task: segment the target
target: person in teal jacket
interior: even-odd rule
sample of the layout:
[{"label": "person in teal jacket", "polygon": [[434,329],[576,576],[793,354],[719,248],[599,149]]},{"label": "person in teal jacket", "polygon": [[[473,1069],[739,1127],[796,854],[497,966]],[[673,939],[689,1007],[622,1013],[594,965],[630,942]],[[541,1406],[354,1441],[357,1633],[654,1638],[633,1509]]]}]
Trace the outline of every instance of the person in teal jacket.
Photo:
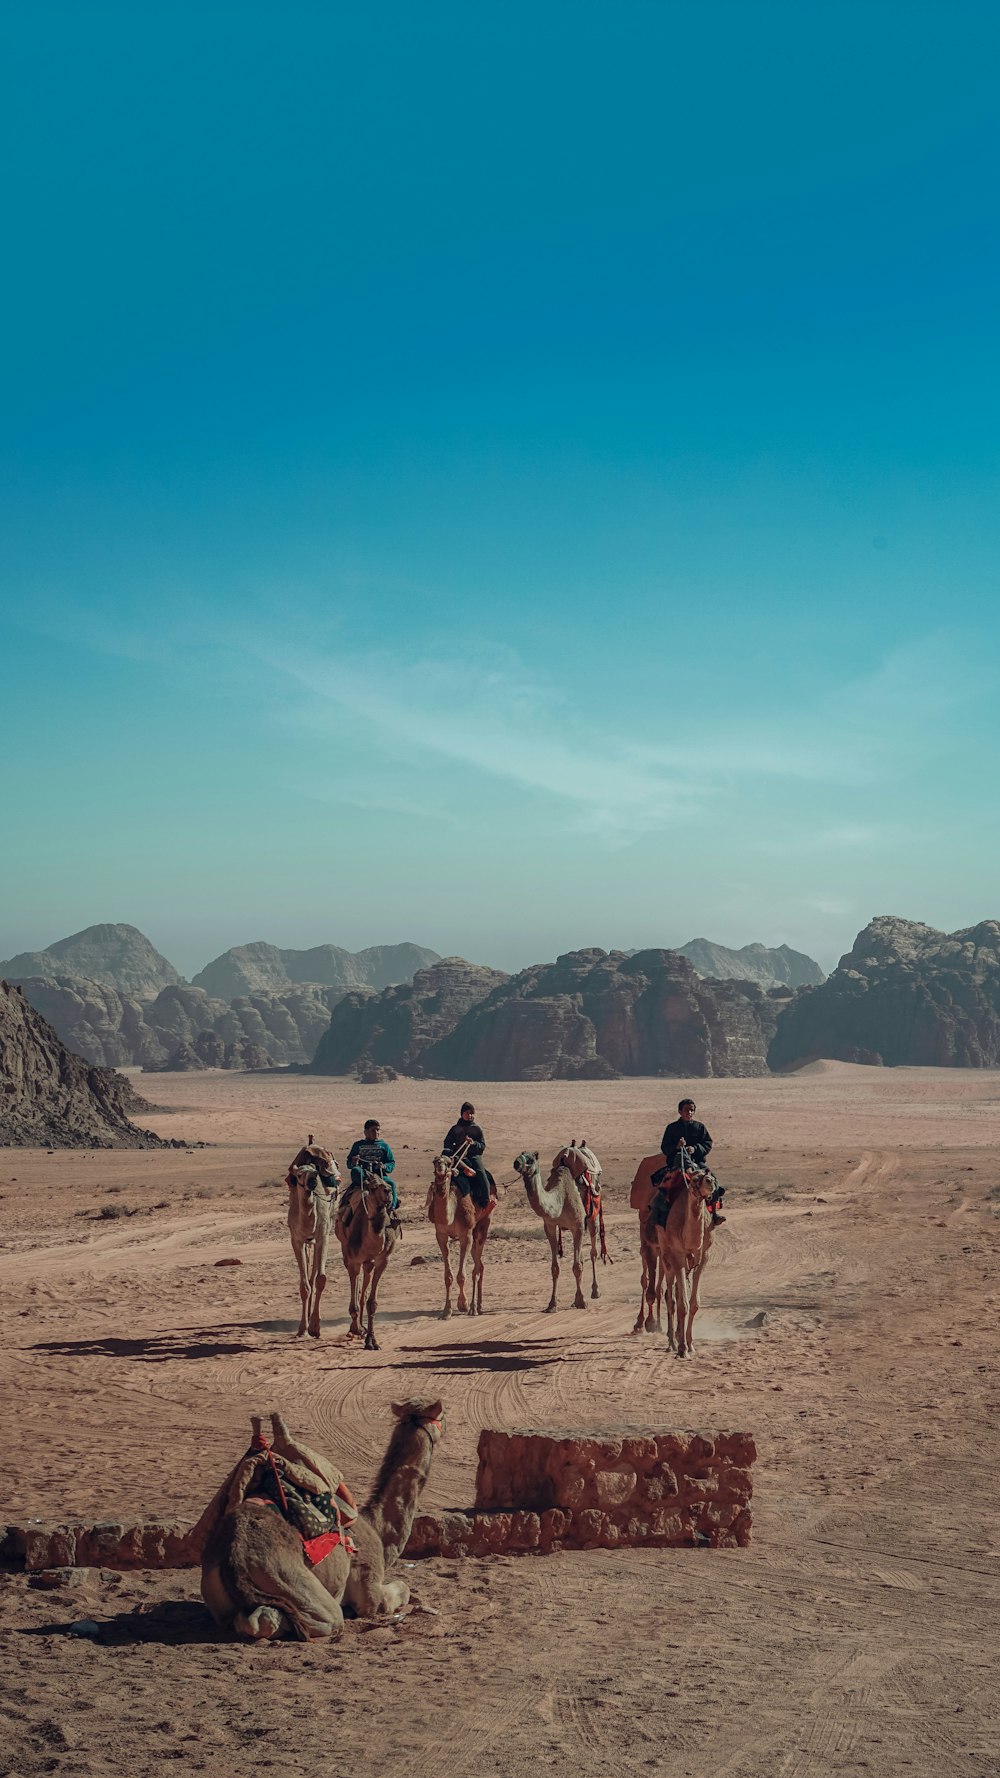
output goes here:
[{"label": "person in teal jacket", "polygon": [[394,1155],[389,1145],[380,1138],[380,1123],[370,1118],[364,1125],[364,1137],[354,1142],[347,1156],[347,1162],[351,1175],[352,1186],[361,1186],[365,1169],[380,1173],[389,1186],[393,1212],[399,1209],[398,1187],[392,1176],[395,1164]]}]

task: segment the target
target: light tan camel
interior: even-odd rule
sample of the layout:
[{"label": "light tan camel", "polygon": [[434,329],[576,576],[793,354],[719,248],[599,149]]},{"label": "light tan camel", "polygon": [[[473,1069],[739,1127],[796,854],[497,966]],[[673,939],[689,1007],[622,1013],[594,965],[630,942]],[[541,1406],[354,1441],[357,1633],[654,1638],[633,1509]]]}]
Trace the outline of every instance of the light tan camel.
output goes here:
[{"label": "light tan camel", "polygon": [[[451,1293],[453,1282],[457,1281],[458,1289],[457,1309],[459,1313],[483,1314],[482,1299],[485,1245],[497,1199],[491,1196],[487,1207],[476,1206],[470,1191],[463,1195],[456,1189],[457,1157],[437,1155],[434,1159],[434,1176],[427,1200],[428,1215],[434,1226],[437,1243],[443,1260],[446,1292],[442,1319],[452,1315]],[[472,1282],[471,1297],[467,1302],[465,1264],[470,1241],[472,1250]],[[448,1244],[453,1241],[459,1248],[457,1278],[453,1278]]]},{"label": "light tan camel", "polygon": [[554,1156],[548,1182],[543,1185],[537,1154],[525,1150],[515,1158],[513,1165],[522,1178],[530,1206],[543,1220],[551,1252],[552,1294],[545,1312],[556,1310],[562,1230],[571,1233],[573,1245],[572,1271],[577,1285],[573,1308],[586,1308],[582,1288],[582,1245],[585,1232],[589,1232],[592,1270],[592,1300],[599,1297],[596,1269],[598,1222],[598,1212],[593,1199],[590,1216],[586,1214],[581,1189],[587,1178],[599,1185],[601,1173],[600,1163],[585,1142],[578,1145],[575,1140]]},{"label": "light tan camel", "polygon": [[291,1242],[298,1267],[301,1304],[301,1314],[297,1338],[308,1334],[314,1338],[320,1338],[320,1305],[327,1278],[327,1261],[332,1215],[332,1195],[323,1184],[315,1164],[299,1165],[292,1164],[287,1176],[289,1190],[288,1225]]},{"label": "light tan camel", "polygon": [[679,1358],[693,1353],[693,1323],[700,1304],[699,1285],[712,1246],[714,1233],[707,1201],[715,1188],[715,1178],[709,1171],[689,1165],[681,1174],[683,1183],[669,1210],[665,1228],[653,1224],[651,1213],[648,1219],[649,1236],[655,1238],[664,1273],[668,1315],[668,1347],[674,1347]]},{"label": "light tan camel", "polygon": [[[410,1402],[392,1406],[397,1422],[368,1502],[347,1529],[354,1550],[343,1540],[312,1567],[307,1559],[302,1536],[273,1506],[273,1494],[262,1491],[260,1457],[251,1450],[219,1490],[192,1535],[193,1547],[202,1554],[202,1595],[216,1622],[248,1640],[265,1640],[293,1633],[307,1640],[340,1635],[345,1613],[366,1618],[390,1615],[408,1604],[410,1589],[405,1579],[386,1579],[404,1550],[436,1445],[442,1434],[442,1403]],[[290,1436],[281,1416],[274,1413],[272,1449],[284,1473],[309,1488],[325,1488],[353,1510],[353,1499],[335,1465]],[[254,1417],[254,1434],[259,1436],[260,1420]]]},{"label": "light tan camel", "polygon": [[389,1184],[379,1175],[365,1171],[361,1186],[344,1194],[338,1208],[335,1231],[341,1245],[343,1260],[350,1279],[350,1336],[361,1336],[361,1320],[366,1317],[365,1350],[380,1350],[374,1331],[378,1286],[399,1237],[389,1217],[391,1197]]},{"label": "light tan camel", "polygon": [[[649,1213],[658,1188],[652,1183],[651,1174],[664,1166],[664,1155],[660,1151],[656,1155],[644,1157],[637,1169],[631,1186],[630,1207],[638,1211],[638,1221],[641,1267],[640,1305],[633,1333],[662,1331],[661,1315],[664,1286],[664,1268],[660,1259],[655,1227],[650,1228]],[[668,1302],[668,1319],[672,1314],[672,1297]]]}]

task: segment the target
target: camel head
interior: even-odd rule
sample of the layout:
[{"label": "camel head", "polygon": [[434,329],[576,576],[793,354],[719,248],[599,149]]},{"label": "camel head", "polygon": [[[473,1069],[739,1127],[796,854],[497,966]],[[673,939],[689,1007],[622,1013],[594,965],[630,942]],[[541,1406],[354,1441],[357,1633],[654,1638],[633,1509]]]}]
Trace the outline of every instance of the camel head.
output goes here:
[{"label": "camel head", "polygon": [[402,1424],[409,1421],[426,1431],[433,1445],[439,1441],[443,1434],[443,1402],[439,1399],[431,1402],[411,1400],[406,1402],[391,1404],[392,1412]]},{"label": "camel head", "polygon": [[299,1188],[310,1195],[315,1192],[319,1179],[319,1171],[314,1165],[308,1165],[294,1166],[289,1169],[289,1181],[291,1189]]},{"label": "camel head", "polygon": [[513,1161],[514,1170],[521,1176],[527,1191],[532,1185],[536,1186],[540,1180],[540,1171],[537,1154],[531,1151],[522,1151]]},{"label": "camel head", "polygon": [[447,1193],[452,1179],[453,1170],[451,1158],[439,1154],[434,1157],[433,1165],[434,1169],[434,1192]]}]

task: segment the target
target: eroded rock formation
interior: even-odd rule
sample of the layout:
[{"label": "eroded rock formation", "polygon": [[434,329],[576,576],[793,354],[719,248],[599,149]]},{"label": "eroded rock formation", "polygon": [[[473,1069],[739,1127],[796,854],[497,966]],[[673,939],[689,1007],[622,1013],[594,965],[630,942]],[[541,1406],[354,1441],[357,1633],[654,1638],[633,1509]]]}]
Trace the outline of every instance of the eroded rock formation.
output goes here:
[{"label": "eroded rock formation", "polygon": [[317,1047],[311,1072],[332,1075],[387,1066],[405,1074],[421,1071],[424,1054],[435,1041],[454,1029],[466,1012],[507,979],[504,973],[457,958],[447,958],[418,971],[411,983],[390,987],[378,995],[371,990],[346,994],[334,1009],[328,1030]]},{"label": "eroded rock formation", "polygon": [[0,976],[8,980],[30,977],[82,978],[139,1001],[153,1000],[163,988],[184,979],[136,927],[122,923],[95,925],[51,944],[43,951],[22,953],[0,964]]},{"label": "eroded rock formation", "polygon": [[799,994],[779,1023],[769,1053],[770,1066],[780,1070],[817,1057],[876,1064],[992,1067],[1000,1063],[1000,923],[992,920],[949,934],[895,916],[875,918],[859,935],[832,975],[822,985]]},{"label": "eroded rock formation", "polygon": [[68,1049],[15,985],[0,981],[0,1143],[18,1146],[119,1146],[132,1148],[161,1146],[160,1138],[133,1125],[131,1114],[150,1109],[125,1078],[109,1070],[91,1066]]},{"label": "eroded rock formation", "polygon": [[282,993],[296,984],[310,984],[346,990],[368,987],[379,991],[391,985],[410,981],[417,970],[439,960],[436,952],[410,943],[370,947],[355,954],[328,943],[305,950],[283,949],[262,941],[234,947],[211,962],[194,978],[194,985],[216,998],[229,1001],[262,993]]}]

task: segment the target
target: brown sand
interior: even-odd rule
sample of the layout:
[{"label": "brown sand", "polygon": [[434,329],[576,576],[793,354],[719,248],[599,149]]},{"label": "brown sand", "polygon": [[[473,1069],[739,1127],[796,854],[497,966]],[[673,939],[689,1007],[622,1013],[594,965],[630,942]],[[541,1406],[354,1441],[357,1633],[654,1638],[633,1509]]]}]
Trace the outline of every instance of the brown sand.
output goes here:
[{"label": "brown sand", "polygon": [[[448,1422],[425,1499],[436,1506],[470,1504],[479,1428],[620,1423],[749,1428],[758,1440],[754,1544],[745,1552],[635,1551],[421,1564],[409,1571],[422,1607],[395,1627],[350,1626],[340,1644],[245,1647],[219,1640],[201,1613],[195,1573],[90,1577],[55,1592],[3,1575],[0,1773],[140,1774],[180,1766],[233,1778],[257,1771],[410,1775],[663,1773],[683,1778],[804,1778],[837,1773],[992,1776],[998,1766],[995,1647],[1000,1584],[997,1471],[1000,1089],[996,1074],[815,1066],[789,1079],[699,1083],[700,1113],[713,1131],[729,1216],[706,1273],[698,1357],[682,1364],[654,1336],[631,1336],[638,1295],[637,1235],[626,1193],[636,1159],[653,1148],[684,1082],[479,1087],[476,1096],[495,1171],[508,1181],[515,1152],[586,1136],[605,1162],[613,1267],[601,1272],[601,1302],[574,1313],[567,1269],[557,1317],[541,1314],[549,1289],[547,1246],[515,1182],[488,1241],[484,1320],[440,1322],[441,1270],[422,1208],[431,1155],[463,1094],[446,1085],[402,1082],[372,1090],[337,1081],[215,1075],[156,1077],[153,1128],[216,1144],[205,1151],[79,1154],[0,1150],[4,1500],[0,1517],[195,1517],[245,1443],[249,1409],[277,1406],[363,1490],[388,1437],[390,1400],[441,1394]],[[379,1354],[345,1343],[345,1277],[337,1259],[327,1297],[327,1330],[319,1346],[293,1341],[299,1306],[279,1175],[307,1130],[343,1152],[372,1106],[395,1148],[408,1218],[402,1253],[384,1281]],[[99,1642],[70,1638],[63,1626],[85,1616],[102,1623]]]}]

